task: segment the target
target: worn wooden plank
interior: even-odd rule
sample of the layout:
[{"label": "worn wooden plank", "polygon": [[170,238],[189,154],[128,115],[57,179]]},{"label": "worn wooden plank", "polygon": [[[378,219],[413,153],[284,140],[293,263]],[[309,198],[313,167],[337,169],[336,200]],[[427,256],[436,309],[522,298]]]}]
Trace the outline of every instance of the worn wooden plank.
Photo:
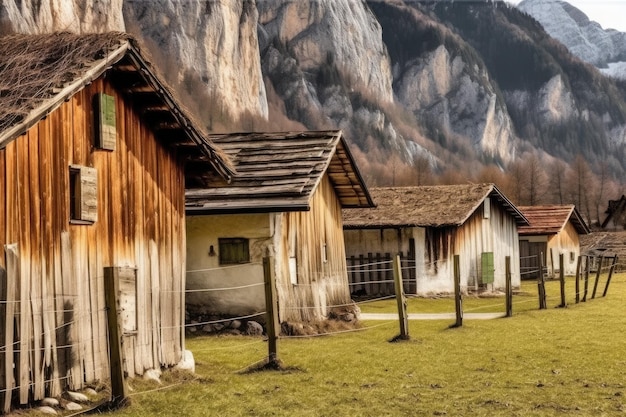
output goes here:
[{"label": "worn wooden plank", "polygon": [[[39,153],[39,130],[34,128],[29,131],[27,144],[28,148],[28,179],[30,190],[28,202],[30,221],[30,231],[28,237],[31,241],[30,250],[31,275],[30,280],[30,300],[32,316],[32,351],[31,356],[33,385],[32,390],[34,400],[44,399],[45,394],[43,360],[43,321],[42,298],[42,273],[41,222],[42,216],[39,177],[40,166]],[[47,120],[39,124],[48,124]]]},{"label": "worn wooden plank", "polygon": [[33,368],[31,361],[32,323],[30,304],[30,288],[31,270],[30,257],[31,253],[30,240],[30,228],[29,199],[30,193],[28,144],[26,139],[17,142],[17,171],[18,195],[17,206],[19,227],[20,259],[20,274],[19,291],[20,309],[19,332],[19,368],[18,372],[19,378],[19,398],[20,404],[27,404],[28,402],[32,378],[30,373]]},{"label": "worn wooden plank", "polygon": [[14,323],[18,297],[17,291],[20,280],[20,265],[18,248],[18,244],[8,244],[4,247],[7,269],[6,306],[3,327],[5,331],[2,343],[4,347],[3,352],[3,359],[5,372],[3,378],[3,388],[7,390],[3,399],[3,412],[8,413],[11,407],[12,390],[14,389],[16,382],[14,368],[14,348],[15,344],[14,335],[15,330]]},{"label": "worn wooden plank", "polygon": [[161,319],[160,286],[159,275],[158,249],[155,241],[151,240],[149,244],[150,274],[152,305],[151,318],[152,316],[152,337],[153,359],[155,364],[163,364],[163,359],[161,353],[162,338],[161,337]]},{"label": "worn wooden plank", "polygon": [[58,396],[61,392],[56,344],[55,323],[55,295],[54,291],[55,261],[54,249],[56,245],[53,238],[53,216],[47,213],[55,213],[53,201],[55,195],[52,190],[52,185],[54,176],[52,159],[53,151],[53,132],[57,132],[60,118],[58,112],[54,117],[50,117],[47,123],[42,123],[38,125],[40,139],[38,143],[39,173],[40,192],[39,197],[41,204],[41,228],[40,251],[42,258],[41,288],[43,317],[42,318],[44,340],[43,347],[43,376],[49,375],[48,391],[45,395]]}]

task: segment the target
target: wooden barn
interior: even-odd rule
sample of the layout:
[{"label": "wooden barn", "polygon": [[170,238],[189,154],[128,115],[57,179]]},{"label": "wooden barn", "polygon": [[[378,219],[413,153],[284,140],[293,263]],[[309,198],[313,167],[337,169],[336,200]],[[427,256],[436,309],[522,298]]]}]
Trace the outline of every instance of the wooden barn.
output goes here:
[{"label": "wooden barn", "polygon": [[[328,317],[329,306],[344,305],[351,302],[348,287],[341,210],[346,207],[359,208],[372,206],[371,198],[340,131],[288,133],[248,133],[210,136],[210,140],[223,150],[235,166],[236,173],[228,184],[219,177],[207,179],[211,188],[188,189],[186,194],[187,230],[188,290],[187,305],[188,311],[232,317],[254,314],[265,310],[263,260],[266,255],[274,258],[280,322],[316,321]],[[210,291],[227,287],[234,290]]]},{"label": "wooden barn", "polygon": [[[371,188],[371,195],[377,207],[369,210],[343,210],[346,251],[348,256],[363,259],[372,259],[372,255],[387,253],[394,255],[401,252],[409,255],[403,264],[403,277],[411,282],[405,282],[405,288],[411,293],[422,295],[438,293],[450,293],[454,292],[453,267],[453,255],[459,255],[462,290],[491,290],[505,287],[505,257],[511,256],[512,284],[516,286],[520,285],[518,226],[527,224],[525,217],[493,184],[470,184],[464,185],[397,187]],[[357,269],[362,271],[352,283],[355,292],[362,291],[370,295],[374,292],[386,293],[383,286],[366,284],[365,281],[377,281],[380,275],[365,273],[366,269]],[[379,271],[385,267],[375,262],[374,270]]]},{"label": "wooden barn", "polygon": [[4,253],[0,257],[0,390],[4,412],[11,407],[11,399],[22,404],[83,387],[91,382],[108,380],[110,372],[108,329],[105,290],[118,302],[124,373],[131,376],[179,363],[184,347],[185,225],[184,214],[185,164],[189,160],[209,171],[230,174],[226,156],[217,153],[185,113],[141,53],[135,41],[121,33],[81,35],[60,33],[41,35],[11,35],[0,38],[0,241]]},{"label": "wooden barn", "polygon": [[520,265],[523,279],[537,279],[540,268],[540,262],[545,267],[544,272],[553,277],[559,270],[559,255],[564,254],[564,267],[566,275],[575,275],[578,257],[580,253],[580,235],[591,233],[590,229],[574,205],[549,205],[545,206],[518,206],[518,208],[529,221],[529,225],[520,225],[518,229],[520,244]]}]

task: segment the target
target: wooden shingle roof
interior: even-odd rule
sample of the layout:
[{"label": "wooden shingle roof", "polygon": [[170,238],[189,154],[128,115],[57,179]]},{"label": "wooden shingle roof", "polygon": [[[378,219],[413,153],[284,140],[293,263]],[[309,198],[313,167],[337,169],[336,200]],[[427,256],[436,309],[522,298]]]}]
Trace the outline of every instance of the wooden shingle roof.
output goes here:
[{"label": "wooden shingle roof", "polygon": [[559,233],[566,225],[570,220],[579,234],[589,234],[590,230],[586,223],[574,205],[547,205],[545,206],[519,206],[518,208],[524,215],[528,219],[530,224],[526,226],[519,226],[518,231],[519,235],[547,235]]},{"label": "wooden shingle roof", "polygon": [[185,158],[211,165],[218,172],[227,178],[232,174],[232,168],[225,154],[213,146],[176,99],[169,88],[142,54],[136,41],[127,34],[115,32],[111,33],[78,35],[69,33],[53,33],[38,35],[14,34],[0,37],[0,150],[17,138],[87,85],[105,73],[133,104],[157,138],[178,151]]},{"label": "wooden shingle roof", "polygon": [[516,208],[498,189],[494,184],[469,184],[465,185],[455,185],[371,188],[370,192],[377,207],[372,209],[343,209],[344,229],[396,227],[435,227],[460,226],[471,216],[487,197],[498,203],[515,218],[517,224],[528,224],[525,218]]},{"label": "wooden shingle roof", "polygon": [[236,173],[228,184],[218,178],[204,180],[211,187],[188,189],[186,193],[186,209],[189,214],[209,214],[243,212],[272,212],[309,210],[311,197],[324,174],[328,175],[342,207],[369,207],[373,205],[370,195],[344,140],[341,131],[318,131],[314,132],[247,133],[239,133],[210,136],[211,141],[223,150],[234,164]]}]

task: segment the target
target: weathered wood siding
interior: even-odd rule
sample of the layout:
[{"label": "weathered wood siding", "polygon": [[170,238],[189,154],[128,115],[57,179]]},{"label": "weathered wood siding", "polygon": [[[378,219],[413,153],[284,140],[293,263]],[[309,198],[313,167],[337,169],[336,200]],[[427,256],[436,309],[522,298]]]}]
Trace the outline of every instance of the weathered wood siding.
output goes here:
[{"label": "weathered wood siding", "polygon": [[512,285],[517,288],[520,284],[519,263],[519,241],[517,227],[514,218],[499,205],[492,202],[488,218],[484,218],[484,203],[459,229],[455,238],[454,254],[460,255],[461,285],[474,286],[481,283],[481,253],[486,252],[492,252],[494,261],[494,284],[488,284],[488,289],[505,289],[505,256],[511,256]]},{"label": "weathered wood siding", "polygon": [[564,254],[564,266],[566,275],[575,275],[578,257],[580,254],[580,240],[579,235],[572,223],[568,221],[567,223],[559,233],[548,237],[547,271],[550,276],[554,276],[559,269],[559,255]]},{"label": "weathered wood siding", "polygon": [[[9,271],[6,280],[16,286],[15,295],[4,293],[3,330],[7,328],[7,309],[15,316],[16,338],[11,334],[3,334],[1,342],[17,351],[14,376],[6,366],[0,380],[0,390],[19,386],[20,402],[58,395],[63,388],[79,389],[87,383],[108,378],[109,373],[103,267],[124,266],[136,268],[136,296],[137,332],[124,336],[125,371],[131,376],[143,373],[146,369],[175,364],[180,360],[184,341],[182,337],[185,258],[184,189],[184,174],[182,162],[155,139],[133,109],[106,79],[98,79],[10,144],[0,152],[0,242],[5,253],[0,258],[0,266],[6,268],[8,259],[17,256],[19,268]],[[72,164],[92,167],[97,170],[97,221],[92,224],[70,224],[69,168]],[[94,149],[93,97],[100,91],[116,97],[117,142],[116,151]],[[9,351],[2,349],[0,362],[6,362]]]},{"label": "weathered wood siding", "polygon": [[[341,207],[328,176],[324,175],[312,198],[310,211],[283,213],[278,225],[280,232],[276,234],[276,277],[279,306],[279,321],[310,321],[323,319],[329,313],[329,306],[343,305],[350,302],[347,273],[346,256],[343,233]],[[289,257],[296,257],[297,283],[291,284]],[[325,246],[326,255],[325,262],[322,254]]]}]

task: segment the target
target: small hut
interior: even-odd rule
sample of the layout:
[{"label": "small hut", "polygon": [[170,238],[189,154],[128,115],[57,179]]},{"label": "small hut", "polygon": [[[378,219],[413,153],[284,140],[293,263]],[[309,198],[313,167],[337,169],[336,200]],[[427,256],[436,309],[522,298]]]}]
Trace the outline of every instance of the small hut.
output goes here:
[{"label": "small hut", "polygon": [[[453,257],[458,254],[462,289],[492,290],[505,287],[505,257],[510,257],[513,285],[519,285],[519,247],[517,226],[528,224],[525,218],[494,184],[470,184],[464,185],[371,188],[371,194],[377,208],[358,210],[352,209],[344,210],[344,230],[347,256],[363,259],[371,259],[370,254],[390,253],[394,255],[401,252],[408,256],[403,273],[409,282],[405,282],[407,292],[422,295],[437,293],[450,293],[454,291],[453,268]],[[359,268],[360,278],[351,282],[356,292],[362,290],[372,296],[370,287],[380,291],[386,287],[367,285],[366,280],[377,280],[378,275],[367,274],[366,268]],[[381,266],[375,265],[374,270],[381,270]]]},{"label": "small hut", "polygon": [[268,255],[274,258],[280,322],[316,321],[326,318],[333,306],[343,306],[351,302],[346,271],[346,257],[342,227],[341,208],[361,208],[373,206],[368,191],[340,130],[319,132],[249,133],[210,136],[211,141],[221,148],[234,164],[236,172],[229,183],[214,175],[207,177],[208,188],[188,189],[186,195],[187,227],[188,290],[187,307],[190,313],[233,317],[254,315],[265,310],[262,259]]},{"label": "small hut", "polygon": [[[142,375],[146,370],[176,365],[182,358],[184,346],[185,231],[184,212],[185,163],[191,161],[216,175],[230,175],[230,167],[203,136],[129,36],[119,33],[80,35],[59,33],[40,35],[11,35],[0,38],[0,243],[3,253],[0,257],[0,393],[2,410],[9,411],[13,399],[21,404],[59,395],[66,389],[75,390],[110,377],[109,348],[120,340],[111,340],[104,294],[110,291],[118,306],[124,375]],[[106,284],[117,283],[118,292]]]},{"label": "small hut", "polygon": [[520,264],[523,279],[536,279],[541,265],[545,267],[543,272],[553,277],[559,270],[559,255],[564,254],[564,274],[573,276],[576,272],[577,259],[580,254],[580,235],[589,234],[590,230],[586,223],[574,205],[547,205],[545,206],[518,206],[518,208],[528,220],[530,224],[519,226],[518,230],[520,242]]}]

